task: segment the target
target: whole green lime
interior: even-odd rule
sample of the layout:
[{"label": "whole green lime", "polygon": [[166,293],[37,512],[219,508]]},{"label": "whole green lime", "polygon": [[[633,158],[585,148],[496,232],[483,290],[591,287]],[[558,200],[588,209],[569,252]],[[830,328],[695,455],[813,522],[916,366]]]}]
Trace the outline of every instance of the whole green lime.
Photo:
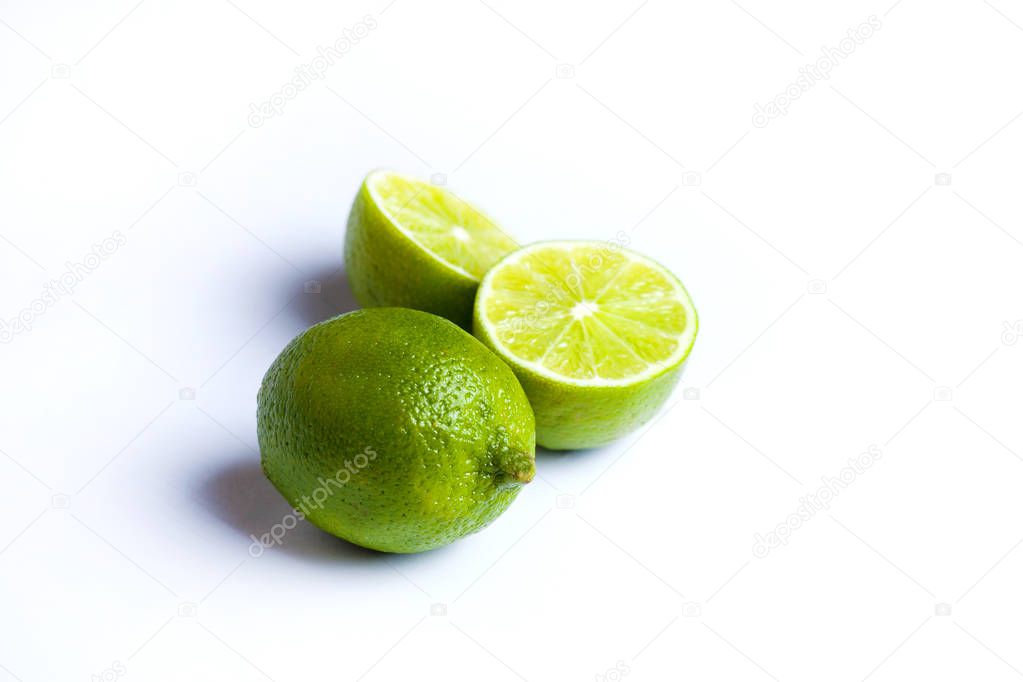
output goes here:
[{"label": "whole green lime", "polygon": [[408,553],[438,548],[486,526],[505,510],[534,475],[535,420],[529,402],[512,371],[476,339],[451,322],[431,314],[403,308],[373,308],[345,314],[312,327],[291,342],[268,369],[258,396],[258,433],[263,470],[273,484],[299,513],[323,530],[361,546],[387,552]]}]

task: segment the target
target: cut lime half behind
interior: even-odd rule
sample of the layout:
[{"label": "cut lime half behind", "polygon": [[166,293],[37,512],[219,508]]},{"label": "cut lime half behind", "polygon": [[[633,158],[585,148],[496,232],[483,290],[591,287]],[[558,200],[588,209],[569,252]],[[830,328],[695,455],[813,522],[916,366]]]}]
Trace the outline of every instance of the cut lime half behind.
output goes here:
[{"label": "cut lime half behind", "polygon": [[514,369],[536,413],[537,443],[551,449],[573,449],[599,446],[638,428],[660,409],[677,383],[698,331],[697,313],[683,283],[655,261],[614,244],[602,242],[564,241],[537,243],[510,254],[487,273],[478,291],[474,312],[474,333]]},{"label": "cut lime half behind", "polygon": [[371,172],[362,183],[349,215],[345,244],[345,263],[352,291],[359,303],[365,307],[394,306],[414,308],[443,316],[468,329],[471,324],[473,300],[480,280],[493,264],[518,246],[497,224],[478,209],[445,189],[420,180],[388,171]]}]

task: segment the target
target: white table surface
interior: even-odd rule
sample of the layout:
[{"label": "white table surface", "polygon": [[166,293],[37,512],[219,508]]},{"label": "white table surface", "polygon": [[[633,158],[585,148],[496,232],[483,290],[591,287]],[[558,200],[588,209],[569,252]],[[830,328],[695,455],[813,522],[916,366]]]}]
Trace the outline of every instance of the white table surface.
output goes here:
[{"label": "white table surface", "polygon": [[[1023,242],[1022,7],[1007,0],[815,2],[556,2],[489,0],[273,3],[265,0],[127,1],[0,3],[0,318],[9,323],[0,354],[0,680],[631,680],[800,680],[1015,679],[1023,675],[1022,498]],[[258,558],[249,555],[250,535],[267,532],[289,509],[258,471],[254,397],[263,372],[286,343],[306,326],[354,306],[340,266],[345,214],[362,175],[381,165],[427,177],[443,173],[452,188],[486,208],[520,239],[627,237],[632,248],[656,257],[684,279],[701,313],[701,331],[682,384],[656,422],[616,444],[581,454],[538,453],[539,476],[489,529],[446,548],[415,557],[363,551],[302,524]],[[347,30],[364,35],[302,91],[276,94]],[[869,465],[833,487],[828,506],[799,518],[799,505],[870,448]],[[753,121],[754,110],[797,83],[785,115]],[[799,88],[800,69],[824,56],[833,55],[830,77]],[[754,551],[757,539],[790,522],[785,545]],[[866,22],[871,34],[837,57],[843,38]],[[279,105],[273,116],[250,115],[271,98]]]}]

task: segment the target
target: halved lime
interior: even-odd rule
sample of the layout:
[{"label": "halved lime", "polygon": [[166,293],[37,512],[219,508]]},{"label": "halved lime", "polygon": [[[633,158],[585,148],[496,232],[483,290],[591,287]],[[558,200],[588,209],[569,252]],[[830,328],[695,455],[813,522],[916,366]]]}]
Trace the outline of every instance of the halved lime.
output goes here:
[{"label": "halved lime", "polygon": [[518,246],[495,222],[469,203],[442,188],[420,180],[388,171],[374,171],[367,176],[355,199],[349,216],[345,245],[345,263],[353,294],[362,306],[397,306],[414,308],[443,316],[468,329],[471,323],[473,301],[480,279],[492,265]]},{"label": "halved lime", "polygon": [[681,281],[656,262],[612,243],[580,241],[539,242],[506,256],[485,275],[478,291],[474,311],[474,334],[512,367],[526,391],[536,415],[538,443],[550,449],[572,449],[598,446],[636,429],[656,413],[679,380],[684,363],[694,343],[698,328],[697,312]]}]

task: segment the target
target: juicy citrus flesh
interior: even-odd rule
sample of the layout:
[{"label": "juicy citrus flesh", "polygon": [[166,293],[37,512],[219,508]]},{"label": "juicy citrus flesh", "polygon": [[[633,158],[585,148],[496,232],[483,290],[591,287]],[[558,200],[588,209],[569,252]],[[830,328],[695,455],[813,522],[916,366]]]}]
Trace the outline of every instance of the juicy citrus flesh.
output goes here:
[{"label": "juicy citrus flesh", "polygon": [[404,308],[375,308],[348,313],[312,327],[290,343],[267,372],[258,396],[258,433],[263,471],[283,496],[315,526],[355,544],[384,552],[411,553],[437,548],[483,528],[505,511],[534,473],[535,430],[532,409],[512,370],[478,341],[451,322],[430,314]]},{"label": "juicy citrus flesh", "polygon": [[508,237],[495,222],[464,200],[438,186],[392,172],[378,171],[370,176],[367,183],[380,206],[403,231],[418,244],[451,267],[478,280],[499,260],[517,247],[515,241]]},{"label": "juicy citrus flesh", "polygon": [[524,365],[551,377],[582,385],[618,384],[637,380],[678,364],[688,353],[696,334],[696,314],[689,296],[677,279],[661,266],[637,254],[601,242],[551,242],[528,247],[505,260],[487,278],[478,300],[482,323],[487,326],[496,344]]},{"label": "juicy citrus flesh", "polygon": [[528,397],[535,414],[537,444],[553,450],[583,449],[606,444],[639,428],[660,410],[678,383],[698,329],[698,317],[688,294],[676,277],[654,261],[614,244],[598,242],[547,242],[528,246],[504,258],[485,275],[476,297],[473,316],[473,333],[512,367]]}]

